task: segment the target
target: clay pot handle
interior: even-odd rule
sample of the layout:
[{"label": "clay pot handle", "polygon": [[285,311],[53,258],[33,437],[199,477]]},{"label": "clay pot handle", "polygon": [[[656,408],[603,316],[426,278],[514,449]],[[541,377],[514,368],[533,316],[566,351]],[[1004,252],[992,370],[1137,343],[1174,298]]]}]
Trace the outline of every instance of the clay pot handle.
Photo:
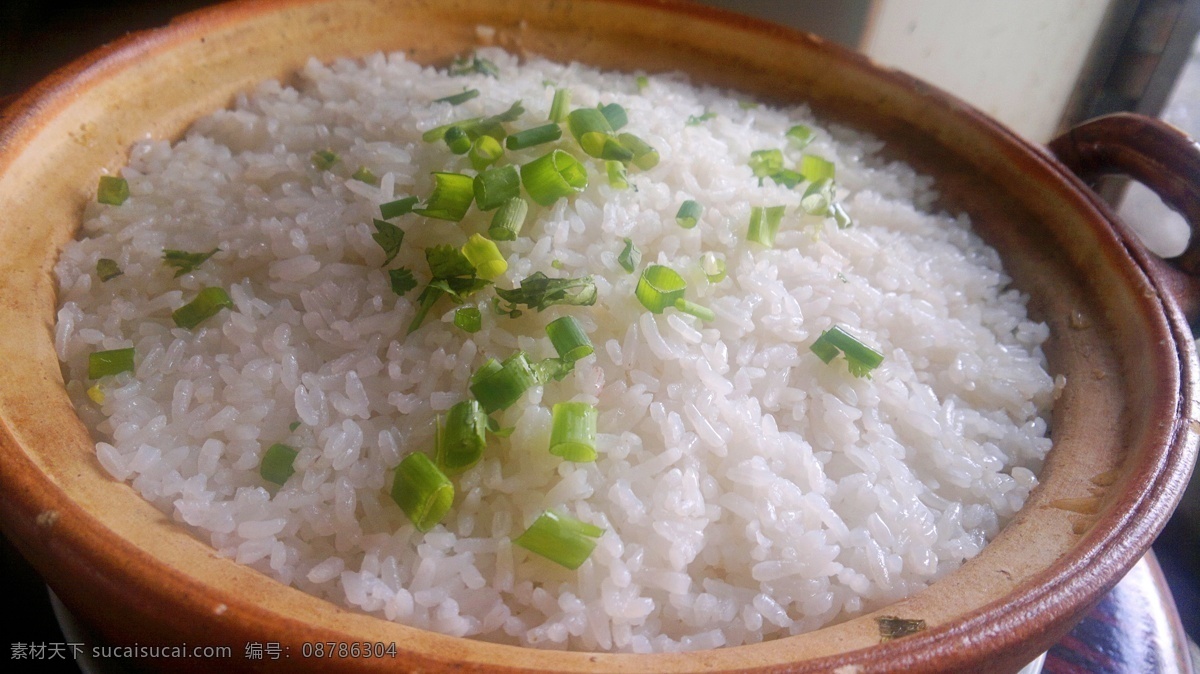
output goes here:
[{"label": "clay pot handle", "polygon": [[1089,183],[1104,175],[1117,174],[1126,175],[1144,184],[1184,217],[1189,226],[1191,235],[1186,249],[1181,255],[1165,260],[1148,252],[1144,253],[1163,282],[1164,289],[1178,305],[1195,331],[1200,325],[1200,217],[1200,144],[1175,127],[1156,119],[1131,113],[1116,113],[1082,123],[1052,141],[1048,146],[1058,159],[1083,180]]}]

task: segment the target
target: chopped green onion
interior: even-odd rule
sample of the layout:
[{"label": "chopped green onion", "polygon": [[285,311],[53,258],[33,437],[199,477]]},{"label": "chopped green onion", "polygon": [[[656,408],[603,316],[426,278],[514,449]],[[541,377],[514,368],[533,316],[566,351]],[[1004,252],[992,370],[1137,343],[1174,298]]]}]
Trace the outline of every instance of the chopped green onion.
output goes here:
[{"label": "chopped green onion", "polygon": [[799,172],[792,169],[784,168],[769,176],[773,181],[790,189],[795,187],[799,184],[804,181],[804,176]]},{"label": "chopped green onion", "polygon": [[578,569],[594,550],[596,543],[595,539],[603,535],[605,529],[547,510],[540,515],[529,528],[512,542],[517,545],[571,570]]},{"label": "chopped green onion", "polygon": [[824,216],[830,215],[830,208],[834,198],[833,180],[825,178],[812,183],[805,191],[801,201],[801,209],[809,215]]},{"label": "chopped green onion", "polygon": [[516,239],[520,232],[528,212],[528,203],[521,197],[512,197],[504,202],[496,211],[489,226],[488,234],[491,239],[499,241],[511,241]]},{"label": "chopped green onion", "polygon": [[453,126],[446,131],[443,140],[453,154],[462,155],[468,153],[472,145],[472,140],[464,129],[460,126]]},{"label": "chopped green onion", "polygon": [[404,239],[404,231],[385,220],[373,219],[373,223],[376,230],[372,235],[373,240],[382,248],[385,254],[384,266],[390,263],[398,253]]},{"label": "chopped green onion", "polygon": [[475,465],[481,458],[486,445],[486,435],[488,418],[476,400],[468,399],[455,404],[448,410],[444,426],[439,420],[435,442],[437,467],[448,475],[460,473]]},{"label": "chopped green onion", "polygon": [[323,171],[329,170],[338,160],[338,156],[330,150],[318,150],[311,155],[310,160],[314,168]]},{"label": "chopped green onion", "polygon": [[122,372],[134,370],[134,359],[135,351],[133,347],[93,352],[89,355],[88,374],[89,379],[98,379],[105,376],[114,375]]},{"label": "chopped green onion", "polygon": [[511,198],[518,197],[520,192],[520,176],[516,168],[510,165],[486,170],[477,175],[473,180],[473,192],[476,203],[479,209],[485,211],[495,209]]},{"label": "chopped green onion", "polygon": [[649,86],[649,78],[643,75],[641,75],[636,77],[636,85],[639,91],[639,92],[643,90]]},{"label": "chopped green onion", "polygon": [[186,329],[193,329],[202,322],[216,315],[223,308],[233,308],[233,302],[225,290],[219,287],[206,287],[200,291],[192,301],[175,310],[172,314],[172,318],[177,326]]},{"label": "chopped green onion", "polygon": [[545,330],[553,346],[561,359],[567,362],[574,362],[589,355],[594,352],[594,346],[576,319],[570,316],[563,316],[546,325]]},{"label": "chopped green onion", "polygon": [[494,63],[487,59],[476,56],[469,57],[460,57],[455,59],[448,70],[448,74],[452,76],[460,76],[472,74],[480,74],[491,77],[498,77],[499,73],[499,69]]},{"label": "chopped green onion", "polygon": [[470,381],[472,385],[479,381],[500,371],[503,367],[500,362],[494,358],[489,358],[476,372],[472,374]]},{"label": "chopped green onion", "polygon": [[567,124],[570,131],[583,150],[589,155],[597,158],[601,157],[607,140],[613,138],[613,130],[607,118],[599,109],[591,108],[579,108],[569,113],[567,117]]},{"label": "chopped green onion", "polygon": [[417,286],[418,284],[413,275],[412,271],[406,268],[388,269],[389,280],[391,288],[396,295],[402,296]]},{"label": "chopped green onion", "polygon": [[830,179],[834,178],[835,170],[835,165],[831,162],[817,155],[805,154],[802,155],[799,170],[806,180],[814,182],[826,179]]},{"label": "chopped green onion", "polygon": [[425,532],[437,525],[451,507],[454,497],[454,488],[452,483],[424,453],[412,453],[405,457],[395,470],[391,497],[408,517],[419,531]]},{"label": "chopped green onion", "polygon": [[519,287],[511,290],[496,288],[497,295],[510,305],[506,312],[515,317],[521,313],[515,307],[522,304],[539,312],[552,305],[564,305],[587,306],[594,304],[597,296],[597,289],[591,276],[576,278],[550,278],[539,271],[522,280]]},{"label": "chopped green onion", "polygon": [[635,295],[642,305],[654,313],[661,313],[665,308],[674,306],[676,301],[681,298],[686,289],[686,281],[674,269],[661,265],[649,265],[643,272],[635,289]]},{"label": "chopped green onion", "polygon": [[718,283],[724,280],[727,276],[726,261],[716,253],[710,251],[703,254],[700,261],[701,268],[710,283]]},{"label": "chopped green onion", "polygon": [[368,184],[377,186],[381,180],[370,170],[364,166],[360,166],[351,176],[352,179]]},{"label": "chopped green onion", "polygon": [[565,120],[570,103],[571,97],[571,91],[565,88],[555,89],[555,91],[548,118],[549,121],[558,124]]},{"label": "chopped green onion", "polygon": [[123,275],[123,272],[116,261],[108,258],[101,258],[97,260],[96,273],[99,279],[103,282],[110,280],[115,277]]},{"label": "chopped green onion", "polygon": [[617,131],[623,127],[628,123],[628,119],[626,111],[620,104],[614,103],[603,105],[598,105],[598,108],[607,121],[612,131]]},{"label": "chopped green onion", "polygon": [[503,147],[498,140],[490,136],[484,135],[476,138],[467,154],[474,170],[478,172],[482,171],[495,162],[503,155]]},{"label": "chopped green onion", "polygon": [[681,312],[691,315],[704,321],[710,321],[715,319],[715,313],[710,309],[701,305],[691,302],[681,297],[674,302],[674,307]]},{"label": "chopped green onion", "polygon": [[683,202],[677,212],[676,217],[677,224],[685,229],[690,229],[695,227],[703,212],[703,207],[698,202],[689,199]]},{"label": "chopped green onion", "polygon": [[555,403],[552,408],[552,426],[550,438],[549,452],[568,461],[579,463],[596,461],[597,410],[592,404],[584,402]]},{"label": "chopped green onion", "polygon": [[486,414],[505,409],[519,400],[526,390],[538,383],[538,378],[523,351],[519,351],[500,363],[497,370],[490,361],[473,376],[469,387],[472,394],[479,403]]},{"label": "chopped green onion", "polygon": [[629,273],[633,273],[639,264],[641,259],[641,252],[631,239],[627,237],[624,239],[625,247],[618,256],[618,263]]},{"label": "chopped green onion", "polygon": [[413,209],[416,213],[429,217],[457,222],[462,220],[469,209],[473,199],[473,178],[463,174],[441,172],[432,173],[435,182],[435,186],[424,207],[420,209]]},{"label": "chopped green onion", "polygon": [[785,206],[774,206],[766,208],[753,206],[747,234],[747,240],[760,244],[769,248],[773,246],[781,220],[785,212]]},{"label": "chopped green onion", "polygon": [[748,165],[752,169],[754,176],[758,178],[761,185],[762,178],[771,176],[777,173],[784,168],[783,165],[784,158],[781,150],[776,149],[770,149],[766,150],[756,150],[751,153]]},{"label": "chopped green onion", "polygon": [[176,278],[193,271],[215,254],[220,251],[219,247],[205,253],[195,253],[178,250],[165,249],[163,253],[163,261],[165,266],[172,267],[176,269],[174,276]]},{"label": "chopped green onion", "polygon": [[618,140],[623,147],[628,149],[632,154],[632,163],[639,168],[643,170],[649,170],[653,168],[658,164],[660,157],[658,152],[651,146],[639,137],[629,133],[623,133],[618,135]]},{"label": "chopped green onion", "polygon": [[851,373],[856,377],[870,376],[870,371],[879,366],[883,360],[883,355],[865,344],[836,325],[820,334],[820,337],[809,347],[823,362],[830,363],[836,356],[839,351],[844,355]]},{"label": "chopped green onion", "polygon": [[564,265],[562,261],[558,259],[555,259],[551,261],[550,265],[553,269],[560,270],[564,268]]},{"label": "chopped green onion", "polygon": [[534,201],[543,206],[549,206],[560,198],[576,194],[587,187],[587,172],[583,165],[571,155],[561,150],[555,149],[549,153],[522,166],[520,170],[522,181],[528,194]]},{"label": "chopped green onion", "polygon": [[413,208],[419,200],[417,196],[411,196],[388,202],[380,205],[380,211],[382,219],[392,219],[412,212]]},{"label": "chopped green onion", "polygon": [[477,275],[481,278],[491,280],[504,273],[508,269],[508,264],[495,243],[475,232],[471,235],[461,249],[462,253],[473,266]]},{"label": "chopped green onion", "polygon": [[106,176],[99,177],[97,192],[97,202],[110,205],[120,205],[124,203],[130,195],[127,181],[123,178],[118,176]]},{"label": "chopped green onion", "polygon": [[830,207],[830,212],[836,223],[839,229],[845,229],[854,225],[853,220],[840,203],[835,203]]},{"label": "chopped green onion", "polygon": [[707,111],[698,116],[696,115],[689,115],[685,125],[689,126],[698,126],[704,122],[717,117],[717,113],[709,111]]},{"label": "chopped green onion", "polygon": [[260,465],[260,476],[267,481],[282,486],[295,472],[294,461],[298,454],[297,450],[285,444],[275,443],[265,452]]},{"label": "chopped green onion", "polygon": [[520,150],[557,140],[562,136],[561,127],[555,123],[551,123],[521,131],[508,136],[504,144],[508,150]]},{"label": "chopped green onion", "polygon": [[759,107],[759,103],[754,101],[746,100],[738,100],[738,107],[744,110],[755,109]]},{"label": "chopped green onion", "polygon": [[457,94],[452,95],[440,98],[434,100],[435,103],[448,103],[451,105],[456,106],[479,96],[480,94],[479,89],[469,89]]},{"label": "chopped green onion", "polygon": [[789,128],[785,135],[793,145],[801,149],[807,146],[815,137],[813,131],[808,127],[804,125],[796,125]]},{"label": "chopped green onion", "polygon": [[606,170],[609,186],[615,189],[626,189],[629,187],[627,175],[627,170],[623,162],[612,160],[605,161]]},{"label": "chopped green onion", "polygon": [[457,127],[462,127],[470,136],[469,129],[478,129],[482,118],[476,117],[453,122],[439,126],[426,131],[422,134],[422,141],[429,143],[443,141],[447,132],[452,128]]},{"label": "chopped green onion", "polygon": [[294,432],[303,424],[299,421],[294,421],[288,425],[289,432]]},{"label": "chopped green onion", "polygon": [[469,333],[474,333],[479,331],[482,326],[482,318],[480,310],[476,307],[461,307],[455,311],[453,321],[455,326]]}]

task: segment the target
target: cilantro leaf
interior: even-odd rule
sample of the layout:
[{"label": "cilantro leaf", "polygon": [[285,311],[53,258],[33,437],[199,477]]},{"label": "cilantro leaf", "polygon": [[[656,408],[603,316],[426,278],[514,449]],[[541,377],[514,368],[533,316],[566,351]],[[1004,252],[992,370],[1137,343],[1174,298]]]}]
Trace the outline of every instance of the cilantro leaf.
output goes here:
[{"label": "cilantro leaf", "polygon": [[163,254],[163,261],[165,266],[176,268],[175,279],[193,271],[221,249],[215,248],[207,253],[196,253],[178,250],[164,249]]},{"label": "cilantro leaf", "polygon": [[377,231],[371,235],[373,239],[383,250],[386,256],[383,265],[385,266],[391,262],[397,254],[401,246],[404,236],[404,231],[392,224],[384,220],[377,219],[373,219],[373,223]]},{"label": "cilantro leaf", "polygon": [[402,296],[417,286],[418,284],[410,270],[406,268],[388,269],[391,288],[396,295]]},{"label": "cilantro leaf", "polygon": [[524,305],[539,312],[552,305],[567,305],[588,306],[594,304],[597,297],[597,290],[591,276],[559,279],[550,278],[541,272],[536,272],[520,282],[520,287],[509,290],[497,288],[497,295],[510,305],[502,310],[514,317],[519,316],[521,312],[516,306]]}]

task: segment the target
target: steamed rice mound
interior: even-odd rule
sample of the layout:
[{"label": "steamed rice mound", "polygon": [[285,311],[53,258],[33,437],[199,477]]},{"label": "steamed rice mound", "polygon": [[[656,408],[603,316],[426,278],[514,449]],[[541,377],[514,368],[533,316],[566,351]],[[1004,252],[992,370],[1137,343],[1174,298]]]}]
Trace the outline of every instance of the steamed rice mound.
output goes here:
[{"label": "steamed rice mound", "polygon": [[[631,76],[488,51],[502,75],[453,77],[393,55],[307,66],[291,86],[269,81],[193,127],[181,141],[139,141],[123,171],[133,196],[121,206],[89,205],[80,235],[62,254],[56,344],[72,398],[97,439],[98,462],[227,557],[307,592],[394,621],[455,635],[550,648],[648,652],[733,646],[807,631],[877,608],[920,590],[976,555],[1025,502],[1049,445],[1045,420],[1055,388],[1040,348],[1049,329],[1026,318],[1025,297],[1011,288],[996,253],[970,231],[967,217],[928,212],[935,195],[929,180],[877,157],[881,143],[843,128],[817,124],[805,108],[772,109],[668,75],[653,75],[643,92]],[[554,307],[513,318],[492,312],[490,288],[470,299],[483,312],[483,330],[469,335],[451,323],[456,306],[443,299],[415,333],[405,336],[419,290],[395,296],[371,224],[380,203],[431,191],[431,171],[472,172],[468,162],[420,133],[451,121],[500,112],[519,98],[527,110],[509,130],[544,124],[555,86],[571,88],[573,108],[618,102],[628,111],[629,127],[662,155],[656,168],[629,172],[630,189],[610,188],[601,163],[574,152],[589,169],[587,190],[544,209],[533,203],[520,239],[498,244],[510,266],[495,286],[510,289],[532,273],[594,277],[600,298],[592,307]],[[563,314],[577,317],[597,349],[563,380],[534,388],[496,418],[514,434],[491,439],[481,463],[454,479],[457,499],[442,523],[422,535],[389,497],[393,468],[410,452],[432,453],[436,416],[467,396],[469,376],[487,359],[525,350],[533,359],[554,356],[543,326]],[[782,148],[790,166],[800,157],[783,135],[798,122],[816,129],[809,151],[836,163],[839,198],[856,223],[848,228],[798,212],[801,192],[755,178],[747,163],[753,150]],[[578,571],[568,571],[511,543],[548,507],[604,528],[595,551]],[[643,251],[642,264],[668,264],[688,280],[687,298],[716,312],[708,323],[673,310],[652,315],[633,297],[637,278],[617,262],[627,236]],[[552,404],[587,401],[599,409],[596,463],[569,463],[547,452]],[[485,231],[492,215],[473,209],[460,224],[407,215],[393,221],[407,233],[395,262],[428,281],[423,249]],[[852,377],[841,357],[826,365],[808,347],[836,323],[886,356],[869,378]],[[190,331],[175,327],[170,314],[207,285],[226,288],[235,305]],[[136,371],[100,380],[101,405],[88,398],[87,357],[93,350],[136,348]],[[299,448],[293,477],[277,489],[258,474],[263,453],[278,441]],[[788,206],[773,249],[745,241],[752,206]],[[206,251],[221,251],[179,279],[162,262],[163,249]],[[710,284],[698,263],[706,251],[726,259],[729,278]],[[705,206],[694,230],[676,225],[675,212],[686,198]],[[125,274],[102,283],[94,275],[98,258],[115,259]],[[456,107],[433,100],[476,87],[482,95]],[[312,167],[310,156],[327,148],[340,158],[327,172]],[[505,162],[524,163],[548,151],[546,146],[506,154]],[[382,178],[378,187],[349,178],[360,165]]]}]

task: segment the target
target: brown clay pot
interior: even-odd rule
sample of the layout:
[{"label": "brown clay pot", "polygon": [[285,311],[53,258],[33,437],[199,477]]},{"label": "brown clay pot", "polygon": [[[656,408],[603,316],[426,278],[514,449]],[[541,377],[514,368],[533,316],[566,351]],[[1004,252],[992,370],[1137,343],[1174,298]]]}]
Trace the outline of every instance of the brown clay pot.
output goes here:
[{"label": "brown clay pot", "polygon": [[[59,71],[5,109],[0,119],[0,350],[6,367],[0,392],[0,518],[4,530],[73,611],[112,643],[230,646],[229,659],[149,661],[155,668],[581,672],[717,672],[1014,671],[1060,638],[1145,552],[1179,499],[1197,453],[1197,364],[1187,318],[1196,318],[1196,241],[1176,265],[1152,257],[1071,171],[1048,153],[943,92],[808,35],[673,0],[441,0],[268,0],[225,5],[186,16],[163,29],[130,36]],[[881,644],[875,613],[805,635],[754,645],[688,654],[638,655],[547,652],[440,636],[339,609],[225,560],[103,472],[66,395],[52,343],[55,297],[52,267],[61,246],[72,238],[101,171],[119,169],[132,142],[147,135],[174,138],[191,122],[262,79],[286,77],[310,56],[326,59],[400,49],[421,62],[438,63],[475,46],[477,24],[495,26],[499,45],[624,70],[682,70],[697,81],[731,87],[771,101],[808,101],[821,116],[872,132],[889,142],[889,153],[938,178],[944,207],[969,212],[978,230],[1000,253],[1017,286],[1031,295],[1031,312],[1051,325],[1050,368],[1069,382],[1053,410],[1053,449],[1029,504],[981,555],[925,591],[879,613],[926,620],[926,631]],[[1124,117],[1082,127],[1052,146],[1078,171],[1128,171],[1159,189],[1197,223],[1200,150],[1185,138],[1145,118]],[[396,658],[305,658],[306,643],[396,643]],[[280,644],[280,659],[247,660],[247,644]]]}]

